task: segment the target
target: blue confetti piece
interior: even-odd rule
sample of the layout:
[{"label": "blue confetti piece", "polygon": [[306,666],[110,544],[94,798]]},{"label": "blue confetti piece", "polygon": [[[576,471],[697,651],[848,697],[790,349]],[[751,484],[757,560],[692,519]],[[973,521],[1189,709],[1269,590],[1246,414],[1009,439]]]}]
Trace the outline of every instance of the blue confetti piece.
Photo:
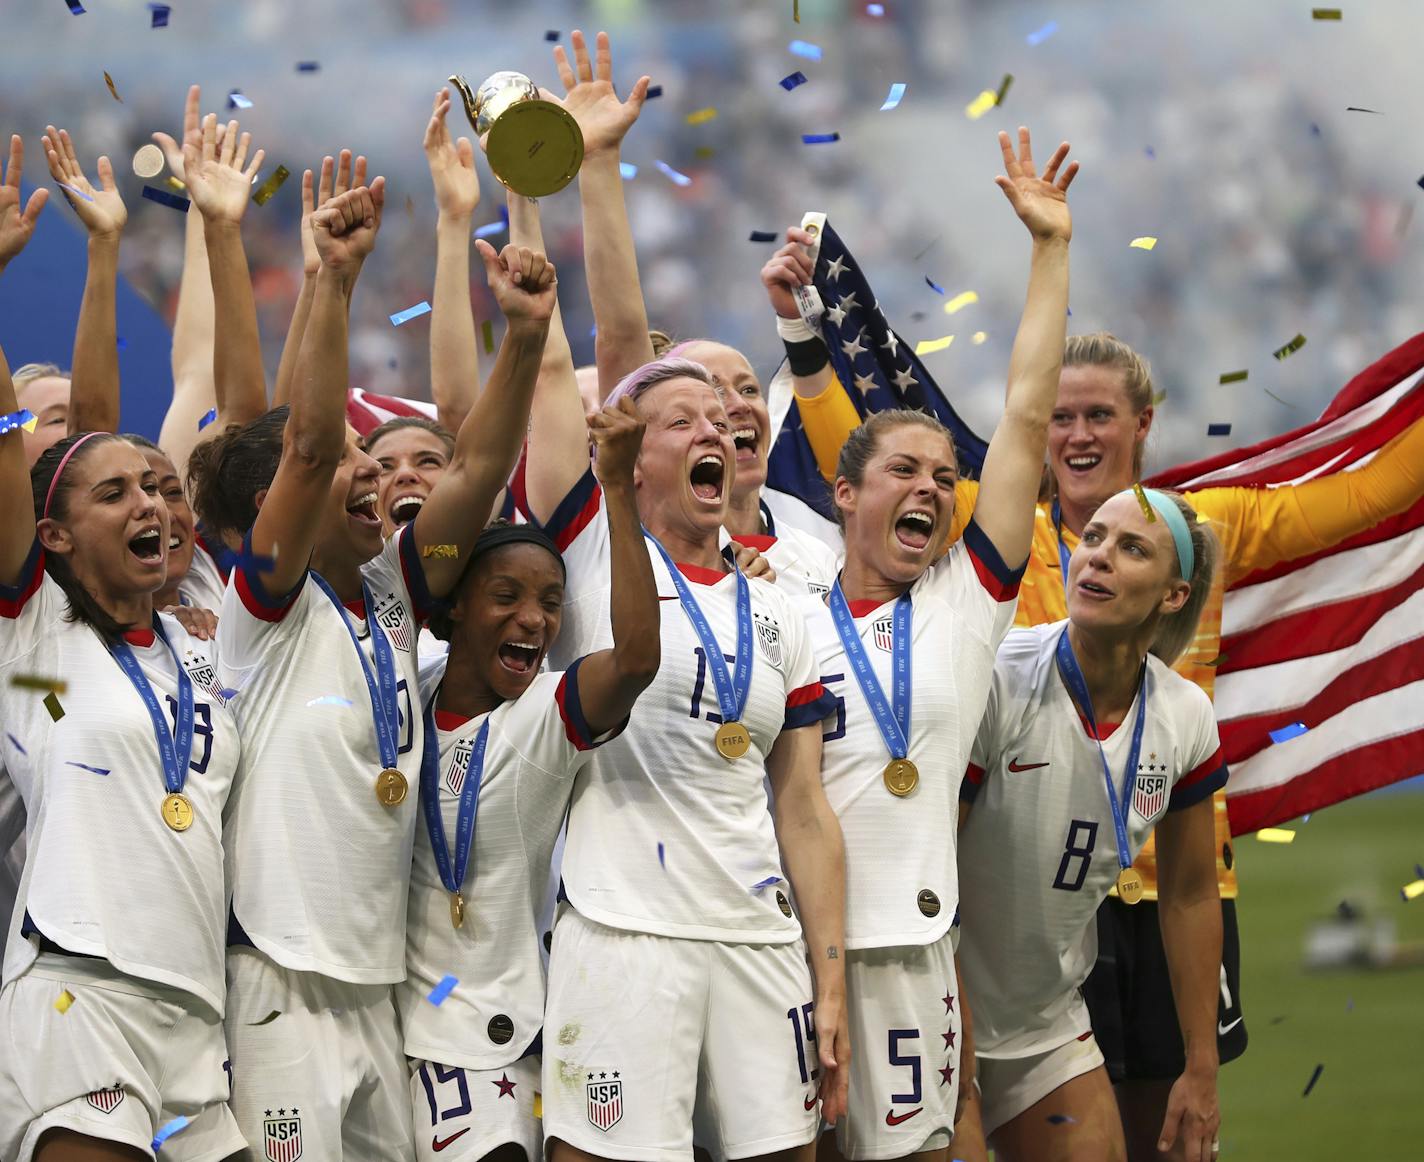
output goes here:
[{"label": "blue confetti piece", "polygon": [[116,347],[118,351],[125,351],[128,347],[128,342],[124,336],[116,336]]},{"label": "blue confetti piece", "polygon": [[444,1001],[459,983],[457,978],[447,974],[431,990],[427,998],[433,1005],[438,1006]]},{"label": "blue confetti piece", "polygon": [[1302,1097],[1307,1097],[1316,1084],[1323,1072],[1323,1063],[1316,1065],[1308,1082],[1302,1093]]},{"label": "blue confetti piece", "polygon": [[792,54],[808,59],[818,61],[822,59],[822,49],[816,44],[800,40],[792,40],[787,48]]},{"label": "blue confetti piece", "polygon": [[320,70],[320,65],[318,61],[312,60],[306,61],[299,61],[296,66],[297,72],[308,73],[314,73]]},{"label": "blue confetti piece", "polygon": [[432,309],[429,301],[422,301],[414,306],[390,315],[390,320],[393,325],[399,326],[415,318],[431,313]]},{"label": "blue confetti piece", "polygon": [[94,773],[99,775],[106,776],[111,773],[111,769],[102,768],[76,761],[71,760],[67,760],[65,764]]},{"label": "blue confetti piece", "polygon": [[1424,879],[1424,865],[1416,863],[1414,867],[1416,878]]},{"label": "blue confetti piece", "polygon": [[1149,159],[1155,159],[1155,152],[1154,148],[1150,146],[1146,146],[1144,149],[1145,156]]},{"label": "blue confetti piece", "polygon": [[560,31],[556,30],[547,30],[544,35],[544,41],[551,43],[557,43],[560,39]]},{"label": "blue confetti piece", "polygon": [[907,87],[906,83],[897,82],[892,84],[886,99],[879,111],[887,111],[896,108],[902,99]]},{"label": "blue confetti piece", "polygon": [[790,91],[808,82],[808,78],[803,73],[798,70],[781,79],[779,83],[785,90]]},{"label": "blue confetti piece", "polygon": [[151,13],[151,29],[167,28],[171,9],[168,4],[150,3],[148,7]]},{"label": "blue confetti piece", "polygon": [[803,144],[817,144],[838,142],[840,139],[840,135],[837,131],[832,133],[814,134],[802,134],[801,137]]},{"label": "blue confetti piece", "polygon": [[81,198],[86,201],[93,202],[92,196],[77,188],[56,180],[56,184],[61,188]]},{"label": "blue confetti piece", "polygon": [[750,235],[750,241],[756,243],[767,243],[777,241],[779,236],[775,232],[767,231],[753,230]]},{"label": "blue confetti piece", "polygon": [[75,15],[84,14],[85,10],[79,0],[66,0],[67,5],[71,13]]},{"label": "blue confetti piece", "polygon": [[187,214],[190,204],[190,200],[171,193],[157,187],[147,185],[143,188],[142,197]]},{"label": "blue confetti piece", "polygon": [[650,85],[646,95],[646,99],[653,99],[663,96],[663,87],[660,85]]},{"label": "blue confetti piece", "polygon": [[680,172],[661,160],[656,160],[655,165],[660,171],[677,185],[681,187],[691,186],[692,178]]},{"label": "blue confetti piece", "polygon": [[771,876],[753,885],[751,891],[758,891],[782,882],[782,878],[778,876]]},{"label": "blue confetti piece", "polygon": [[36,420],[33,412],[26,408],[21,408],[20,410],[0,416],[0,436],[8,433]]},{"label": "blue confetti piece", "polygon": [[625,180],[631,180],[636,177],[638,170],[638,166],[632,163],[626,162],[619,162],[620,175]]},{"label": "blue confetti piece", "polygon": [[1208,425],[1207,435],[1210,437],[1227,436],[1231,434],[1231,423],[1213,423]]},{"label": "blue confetti piece", "polygon": [[1052,1114],[1047,1117],[1047,1121],[1051,1124],[1057,1125],[1062,1124],[1076,1124],[1075,1119],[1067,1115],[1057,1114]]},{"label": "blue confetti piece", "polygon": [[216,421],[217,417],[217,410],[215,407],[208,410],[200,419],[198,423],[198,428],[200,431],[210,424]]},{"label": "blue confetti piece", "polygon": [[190,1119],[185,1116],[179,1116],[166,1124],[158,1130],[151,1144],[151,1149],[155,1152],[159,1151],[163,1143],[170,1137],[186,1128],[190,1123]]},{"label": "blue confetti piece", "polygon": [[1026,43],[1031,46],[1037,46],[1052,36],[1058,29],[1057,21],[1050,21],[1026,37]]},{"label": "blue confetti piece", "polygon": [[1307,732],[1309,728],[1299,721],[1268,732],[1272,743],[1279,744],[1299,736]]},{"label": "blue confetti piece", "polygon": [[884,15],[884,5],[877,3],[869,3],[866,7],[867,14],[874,17],[880,17]]},{"label": "blue confetti piece", "polygon": [[507,228],[507,223],[502,219],[486,224],[477,229],[474,233],[474,237],[479,238],[488,238],[503,233]]},{"label": "blue confetti piece", "polygon": [[1312,135],[1319,137],[1323,134],[1318,123],[1311,123],[1310,127]]},{"label": "blue confetti piece", "polygon": [[660,866],[665,868],[665,845],[660,841],[657,845],[657,853]]},{"label": "blue confetti piece", "polygon": [[230,109],[247,109],[253,107],[253,102],[238,90],[234,89],[229,92],[227,98],[227,107]]},{"label": "blue confetti piece", "polygon": [[929,276],[925,276],[925,281],[928,286],[937,293],[943,296],[946,293],[943,287],[933,281]]},{"label": "blue confetti piece", "polygon": [[14,735],[7,732],[6,736],[11,744],[23,755],[27,755],[27,751],[17,738]]}]

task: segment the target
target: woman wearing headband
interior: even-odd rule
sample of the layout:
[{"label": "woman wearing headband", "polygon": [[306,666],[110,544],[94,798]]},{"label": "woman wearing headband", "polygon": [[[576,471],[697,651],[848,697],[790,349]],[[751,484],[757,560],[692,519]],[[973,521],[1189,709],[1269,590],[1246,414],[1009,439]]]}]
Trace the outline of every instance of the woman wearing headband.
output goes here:
[{"label": "woman wearing headband", "polygon": [[1068,620],[1012,632],[999,649],[989,701],[962,789],[959,854],[963,935],[958,953],[974,1005],[974,1036],[984,1131],[1002,1161],[1125,1159],[1126,1145],[1115,1096],[1080,992],[1096,957],[1096,911],[1113,886],[1129,908],[1142,900],[1143,880],[1131,863],[1155,826],[1166,964],[1186,1052],[1186,1066],[1172,1088],[1157,1149],[1178,1148],[1189,1162],[1211,1162],[1218,1129],[1216,1016],[1221,940],[1211,800],[1228,775],[1209,698],[1170,668],[1193,638],[1209,594],[1217,557],[1215,536],[1180,495],[1136,488],[1109,498],[1090,518],[1067,566]]}]

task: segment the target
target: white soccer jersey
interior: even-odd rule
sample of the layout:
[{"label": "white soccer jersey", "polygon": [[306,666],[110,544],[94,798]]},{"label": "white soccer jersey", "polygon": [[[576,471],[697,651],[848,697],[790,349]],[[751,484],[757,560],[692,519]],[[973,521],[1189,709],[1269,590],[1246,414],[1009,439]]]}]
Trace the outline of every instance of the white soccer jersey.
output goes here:
[{"label": "white soccer jersey", "polygon": [[[839,817],[846,848],[847,902],[846,945],[851,949],[928,944],[949,930],[956,912],[958,893],[954,848],[959,786],[986,698],[997,646],[1012,625],[1021,573],[1005,568],[991,542],[972,520],[960,542],[909,589],[913,607],[911,713],[908,757],[918,766],[919,783],[907,797],[896,797],[886,788],[882,775],[891,756],[845,652],[828,609],[809,619],[821,681],[836,700],[823,734],[823,779],[829,802]],[[893,692],[893,621],[895,602],[848,602],[865,649],[888,702]]]},{"label": "white soccer jersey", "polygon": [[[2,959],[25,857],[25,810],[23,801],[7,769],[0,767],[0,959]],[[11,735],[0,748],[0,753],[15,754],[15,740]]]},{"label": "white soccer jersey", "polygon": [[[464,881],[465,918],[458,930],[451,921],[449,893],[443,885],[423,815],[418,825],[406,932],[407,978],[398,988],[407,1056],[474,1069],[497,1069],[520,1058],[542,1026],[544,1003],[543,930],[536,922],[550,873],[552,854],[575,778],[600,740],[594,740],[582,715],[577,662],[564,674],[540,674],[520,698],[470,720],[436,709],[440,762],[439,800],[451,861],[455,858],[460,793],[471,776],[472,749],[483,723],[490,722],[470,858]],[[429,992],[448,974],[460,982],[438,1008],[428,1001]]]},{"label": "white soccer jersey", "polygon": [[[222,701],[208,643],[190,637],[170,615],[160,615],[165,632],[194,685],[194,740],[183,793],[193,805],[194,821],[187,831],[175,832],[164,823],[159,808],[167,793],[154,727],[144,701],[91,627],[68,619],[68,599],[43,568],[43,552],[36,540],[18,587],[0,587],[0,717],[8,734],[6,764],[27,810],[27,854],[7,944],[4,979],[12,980],[34,963],[37,943],[20,937],[33,931],[71,952],[105,958],[123,973],[191,992],[220,1015],[224,1008],[224,888],[221,820],[238,763],[238,732]],[[130,648],[174,727],[178,692],[173,656],[150,629],[129,634]],[[47,708],[45,692],[12,684],[26,676],[68,684],[52,703],[61,713],[57,721]]]},{"label": "white soccer jersey", "polygon": [[[782,731],[817,723],[831,705],[819,681],[801,613],[790,598],[763,580],[750,581],[755,643],[750,689],[742,720],[752,740],[749,752],[729,763],[713,745],[721,714],[700,643],[658,552],[649,545],[661,606],[661,665],[655,682],[640,696],[625,733],[599,750],[575,786],[561,873],[569,899],[582,915],[610,927],[676,937],[758,943],[793,942],[801,933],[789,903],[763,780],[765,757]],[[601,493],[590,471],[563,502],[547,527],[564,553],[568,576],[563,626],[550,658],[554,666],[611,644],[609,535]],[[735,575],[684,565],[684,572],[727,660],[737,647]]]},{"label": "white soccer jersey", "polygon": [[839,563],[831,548],[796,529],[782,528],[776,534],[729,536],[723,531],[723,547],[733,542],[756,549],[766,558],[775,574],[775,583],[784,593],[822,597],[828,593],[838,571]]},{"label": "white soccer jersey", "polygon": [[[1066,621],[1013,631],[999,651],[991,692],[962,793],[974,806],[959,843],[962,888],[960,956],[973,1013],[976,1050],[988,1056],[1015,1057],[1049,1050],[1091,1028],[1079,990],[1096,958],[1095,914],[1119,873],[1113,820],[1097,746],[1056,670],[1055,650]],[[1227,776],[1211,702],[1201,689],[1149,655],[1147,666],[1148,703],[1134,790],[1125,820],[1133,858],[1165,811],[1191,806],[1223,786]],[[1111,730],[1103,723],[1103,748],[1120,796],[1137,712],[1136,700],[1123,723]]]},{"label": "white soccer jersey", "polygon": [[222,682],[240,691],[233,705],[244,745],[225,837],[233,918],[252,944],[282,966],[360,984],[392,983],[403,979],[407,888],[416,820],[422,733],[421,716],[416,709],[418,628],[429,602],[414,537],[406,529],[389,539],[380,554],[361,569],[395,659],[398,682],[398,766],[409,790],[399,806],[385,806],[374,789],[382,765],[369,692],[347,626],[355,631],[374,677],[375,662],[366,609],[340,611],[308,574],[287,596],[269,595],[249,550],[234,569],[222,608],[218,636]]},{"label": "white soccer jersey", "polygon": [[226,583],[224,576],[213,556],[200,538],[194,546],[192,561],[188,572],[179,585],[180,600],[183,604],[216,612],[221,609]]},{"label": "white soccer jersey", "polygon": [[834,557],[838,558],[844,555],[843,535],[838,524],[826,518],[795,495],[765,486],[760,491],[761,506],[768,531],[777,534],[793,528],[810,536],[816,541],[829,547]]}]

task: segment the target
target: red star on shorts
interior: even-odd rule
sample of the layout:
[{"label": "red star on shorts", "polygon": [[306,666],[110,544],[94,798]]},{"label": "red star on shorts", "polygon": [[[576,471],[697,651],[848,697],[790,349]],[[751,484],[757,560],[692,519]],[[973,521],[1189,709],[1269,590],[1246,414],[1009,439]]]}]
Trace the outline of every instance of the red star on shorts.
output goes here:
[{"label": "red star on shorts", "polygon": [[942,1078],[941,1086],[953,1083],[954,1069],[950,1065],[939,1069]]},{"label": "red star on shorts", "polygon": [[954,997],[948,991],[942,999],[946,1006],[946,1013],[953,1012]]},{"label": "red star on shorts", "polygon": [[949,1049],[953,1048],[955,1044],[955,1033],[952,1029],[942,1033],[945,1043],[945,1047]]},{"label": "red star on shorts", "polygon": [[490,1082],[500,1090],[498,1097],[501,1098],[508,1096],[514,1099],[514,1093],[517,1083],[511,1082],[507,1077],[507,1073],[502,1072],[501,1080]]}]

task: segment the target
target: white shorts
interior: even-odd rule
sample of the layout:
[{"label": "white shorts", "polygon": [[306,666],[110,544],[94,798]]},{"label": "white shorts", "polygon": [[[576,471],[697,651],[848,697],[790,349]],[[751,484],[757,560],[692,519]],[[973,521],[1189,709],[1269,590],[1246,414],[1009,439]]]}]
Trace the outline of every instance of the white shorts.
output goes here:
[{"label": "white shorts", "polygon": [[886,1159],[947,1147],[952,1137],[958,1087],[961,1021],[952,936],[948,933],[932,944],[846,951],[847,999],[852,1052],[847,1115],[836,1128],[838,1150],[847,1159]]},{"label": "white shorts", "polygon": [[986,1137],[1075,1077],[1083,1075],[1104,1064],[1104,1058],[1092,1034],[1088,1032],[1054,1048],[1034,1055],[1010,1058],[991,1058],[979,1055],[976,1060],[976,1080],[980,1091],[983,1128]]},{"label": "white shorts", "polygon": [[694,1137],[716,1157],[734,1159],[754,1156],[809,1143],[817,1133],[818,1112],[811,976],[802,942],[774,945],[734,944],[657,936],[603,927],[565,906],[554,930],[544,1032],[543,1101],[545,1134],[596,1155],[641,1162],[691,1159]]},{"label": "white shorts", "polygon": [[419,1060],[411,1060],[410,1096],[413,1123],[416,1127],[416,1157],[421,1162],[476,1162],[495,1149],[508,1143],[522,1147],[529,1162],[542,1160],[543,1131],[539,1115],[540,1057],[533,1055],[519,1059],[503,1069],[477,1070]]},{"label": "white shorts", "polygon": [[[158,1131],[182,1115],[190,1123],[163,1143],[164,1162],[216,1162],[247,1146],[225,1101],[230,1089],[222,1022],[206,1005],[185,992],[125,975],[104,960],[42,953],[30,969],[0,990],[0,1043],[7,1047],[7,1061],[0,1073],[0,1158],[28,1162],[42,1134],[57,1128],[132,1147],[152,1158],[151,1143]],[[74,999],[63,1014],[54,1006],[66,990]]]},{"label": "white shorts", "polygon": [[284,969],[253,948],[240,947],[228,949],[227,1037],[233,1060],[233,1111],[256,1157],[274,1162],[294,1162],[297,1157],[367,1162],[414,1159],[407,1069],[390,985],[351,984],[317,974]]}]

